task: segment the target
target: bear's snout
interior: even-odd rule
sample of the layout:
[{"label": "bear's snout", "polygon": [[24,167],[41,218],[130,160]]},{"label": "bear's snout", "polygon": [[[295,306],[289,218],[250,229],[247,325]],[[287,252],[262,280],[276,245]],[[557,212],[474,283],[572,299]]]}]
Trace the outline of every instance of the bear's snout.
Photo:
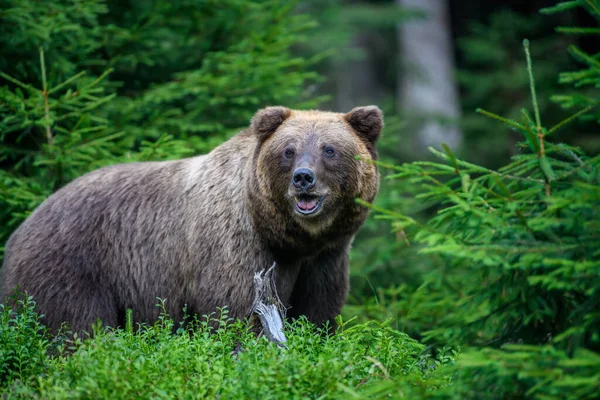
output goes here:
[{"label": "bear's snout", "polygon": [[314,172],[309,168],[299,168],[294,171],[292,179],[293,183],[296,188],[300,189],[305,192],[312,188],[316,185],[316,177]]}]

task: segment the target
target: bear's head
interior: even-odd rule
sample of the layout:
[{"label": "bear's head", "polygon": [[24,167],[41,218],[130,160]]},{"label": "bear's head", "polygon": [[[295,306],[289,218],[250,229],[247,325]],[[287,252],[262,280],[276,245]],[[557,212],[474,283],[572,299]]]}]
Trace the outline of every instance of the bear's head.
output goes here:
[{"label": "bear's head", "polygon": [[[317,111],[299,111],[281,107],[270,107],[260,110],[252,119],[250,133],[257,136],[257,145],[253,160],[254,173],[248,189],[261,204],[252,204],[258,210],[259,218],[267,218],[290,229],[290,220],[295,222],[297,227],[313,236],[341,225],[354,232],[366,217],[368,211],[354,201],[356,197],[372,203],[379,189],[379,177],[376,166],[368,160],[377,159],[376,143],[384,125],[382,111],[376,106],[356,107],[347,114]],[[287,229],[288,234],[293,230]]]}]

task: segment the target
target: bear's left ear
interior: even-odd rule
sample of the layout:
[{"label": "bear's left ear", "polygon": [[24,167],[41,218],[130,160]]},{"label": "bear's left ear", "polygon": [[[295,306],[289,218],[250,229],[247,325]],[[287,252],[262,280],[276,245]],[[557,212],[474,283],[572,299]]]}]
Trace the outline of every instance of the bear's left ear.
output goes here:
[{"label": "bear's left ear", "polygon": [[267,107],[258,111],[251,120],[251,126],[255,133],[261,141],[267,138],[291,115],[291,110],[285,107],[276,106],[278,107]]},{"label": "bear's left ear", "polygon": [[344,115],[345,119],[365,142],[373,146],[379,137],[384,126],[383,115],[382,111],[376,106],[370,105],[371,106],[357,107]]}]

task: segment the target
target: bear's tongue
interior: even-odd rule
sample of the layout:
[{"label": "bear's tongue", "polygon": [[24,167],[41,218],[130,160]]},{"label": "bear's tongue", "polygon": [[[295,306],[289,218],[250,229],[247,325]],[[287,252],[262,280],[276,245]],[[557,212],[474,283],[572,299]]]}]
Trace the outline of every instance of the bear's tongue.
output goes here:
[{"label": "bear's tongue", "polygon": [[309,211],[313,209],[317,206],[317,198],[313,197],[307,197],[309,198],[302,197],[300,199],[299,197],[297,204],[300,209],[305,211]]}]

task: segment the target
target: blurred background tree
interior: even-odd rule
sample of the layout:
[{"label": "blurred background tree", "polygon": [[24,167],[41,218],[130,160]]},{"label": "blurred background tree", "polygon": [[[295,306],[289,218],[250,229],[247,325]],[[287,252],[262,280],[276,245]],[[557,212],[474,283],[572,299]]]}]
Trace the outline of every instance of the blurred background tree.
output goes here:
[{"label": "blurred background tree", "polygon": [[416,138],[414,148],[420,153],[425,153],[429,146],[439,147],[443,141],[456,150],[462,146],[463,136],[458,124],[460,113],[460,103],[458,89],[454,77],[454,54],[448,0],[397,0],[398,7],[419,11],[424,18],[398,24],[398,54],[401,59],[398,67],[397,96],[398,108],[409,129],[415,132]]}]

